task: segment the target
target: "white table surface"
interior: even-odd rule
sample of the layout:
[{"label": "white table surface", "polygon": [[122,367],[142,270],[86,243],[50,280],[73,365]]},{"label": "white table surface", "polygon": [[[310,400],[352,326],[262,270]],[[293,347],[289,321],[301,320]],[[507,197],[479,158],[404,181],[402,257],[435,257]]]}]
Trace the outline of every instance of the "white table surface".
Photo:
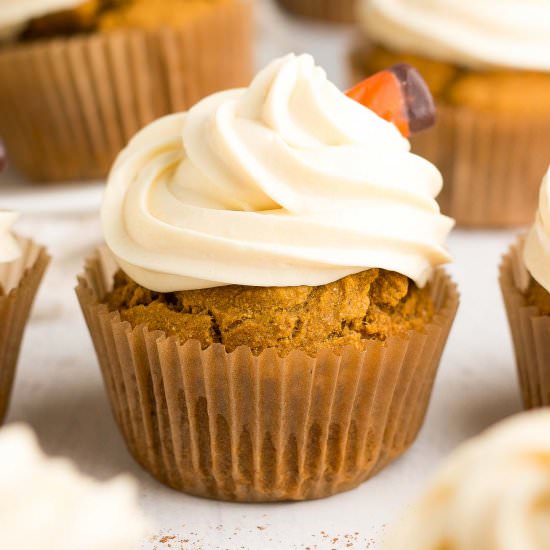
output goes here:
[{"label": "white table surface", "polygon": [[[104,391],[92,345],[72,289],[84,255],[101,239],[97,215],[102,185],[60,186],[47,191],[22,184],[11,173],[0,180],[0,206],[20,209],[24,213],[18,229],[48,244],[55,258],[43,284],[23,346],[8,422],[28,422],[36,431],[46,452],[73,458],[83,472],[103,480],[126,471],[139,481],[141,506],[154,527],[140,549],[252,549],[378,549],[385,529],[394,522],[444,457],[461,442],[521,408],[510,339],[497,281],[499,259],[517,232],[456,231],[449,242],[456,263],[449,268],[459,284],[463,300],[443,361],[424,429],[415,445],[405,456],[358,489],[319,502],[255,505],[221,503],[185,496],[162,486],[137,466],[128,453],[114,423]],[[270,34],[261,40],[258,64],[289,50],[312,51],[341,87],[345,85],[345,64],[341,61],[352,33],[316,25],[303,26],[280,19],[267,25],[264,11],[260,26]]]}]

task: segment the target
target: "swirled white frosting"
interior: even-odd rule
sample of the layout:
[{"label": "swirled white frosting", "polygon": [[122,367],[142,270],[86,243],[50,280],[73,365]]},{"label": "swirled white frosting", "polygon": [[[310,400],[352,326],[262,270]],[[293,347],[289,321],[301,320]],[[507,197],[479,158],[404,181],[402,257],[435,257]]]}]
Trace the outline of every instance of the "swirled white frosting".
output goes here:
[{"label": "swirled white frosting", "polygon": [[360,20],[367,35],[370,39],[392,49],[416,54],[473,67],[507,67],[533,70],[550,71],[550,2],[545,0],[360,0]]},{"label": "swirled white frosting", "polygon": [[24,27],[31,19],[67,9],[83,4],[85,0],[0,0],[0,42],[10,40],[18,35]]},{"label": "swirled white frosting", "polygon": [[550,169],[543,181],[540,193],[539,209],[537,213],[535,222],[527,237],[524,250],[524,261],[527,269],[535,280],[550,293],[550,182]]},{"label": "swirled white frosting", "polygon": [[65,459],[47,459],[41,451],[31,430],[23,424],[4,428],[0,432],[0,547],[7,550],[133,550],[146,535],[144,518],[136,505],[137,490],[133,481],[125,475],[107,483],[99,483],[83,476]]},{"label": "swirled white frosting", "polygon": [[16,260],[20,255],[20,248],[10,231],[12,226],[18,218],[18,214],[14,212],[0,210],[0,263],[7,263]]},{"label": "swirled white frosting", "polygon": [[439,172],[431,163],[409,152],[410,145],[392,125],[340,92],[308,55],[289,55],[272,63],[257,76],[248,89],[229,90],[203,99],[187,113],[165,117],[142,130],[119,156],[110,174],[102,209],[102,220],[106,241],[127,274],[147,289],[166,292],[235,284],[255,286],[318,286],[375,266],[402,273],[423,287],[435,267],[451,259],[442,245],[455,222],[441,215],[435,199],[443,183]]},{"label": "swirled white frosting", "polygon": [[545,410],[524,414],[507,421],[463,446],[451,456],[418,503],[413,507],[389,537],[385,550],[550,550],[550,412]]}]

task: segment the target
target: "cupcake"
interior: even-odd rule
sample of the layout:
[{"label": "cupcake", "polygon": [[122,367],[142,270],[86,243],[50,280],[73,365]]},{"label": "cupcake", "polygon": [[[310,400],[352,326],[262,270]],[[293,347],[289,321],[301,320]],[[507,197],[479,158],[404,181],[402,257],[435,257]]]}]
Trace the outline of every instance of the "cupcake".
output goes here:
[{"label": "cupcake", "polygon": [[14,165],[29,178],[36,181],[80,180],[105,177],[117,153],[140,128],[161,116],[187,109],[201,98],[221,89],[247,84],[252,74],[251,0],[164,0],[158,3],[147,0],[18,0],[0,9],[0,131]]},{"label": "cupcake", "polygon": [[95,346],[116,420],[135,459],[162,482],[190,494],[234,501],[275,501],[319,498],[353,488],[402,454],[413,442],[423,422],[440,358],[457,308],[457,291],[440,266],[451,259],[443,245],[454,221],[440,214],[435,198],[442,185],[441,175],[433,165],[409,152],[409,144],[393,124],[340,92],[308,55],[290,55],[270,63],[247,88],[218,93],[199,102],[189,112],[166,117],[143,129],[119,156],[110,174],[102,209],[102,222],[107,245],[89,258],[76,290]]},{"label": "cupcake", "polygon": [[357,0],[277,0],[278,4],[284,9],[290,13],[299,16],[318,20],[333,23],[355,23],[356,8]]},{"label": "cupcake", "polygon": [[550,406],[550,170],[543,181],[540,193],[540,202],[536,220],[527,237],[521,237],[512,246],[503,261],[500,271],[500,282],[513,338],[523,400],[526,408]]},{"label": "cupcake", "polygon": [[547,98],[550,93],[550,62],[546,52],[550,44],[550,5],[544,2],[526,2],[517,0],[468,2],[457,0],[361,0],[360,13],[365,36],[351,56],[355,78],[362,78],[389,64],[407,62],[415,65],[429,84],[438,104],[439,121],[434,130],[423,134],[413,141],[413,150],[432,161],[442,170],[446,184],[440,199],[442,210],[455,218],[460,225],[476,227],[503,227],[530,223],[536,204],[538,186],[546,168],[548,156],[546,137],[550,131],[550,109]]},{"label": "cupcake", "polygon": [[145,535],[144,518],[137,506],[137,487],[129,477],[122,476],[105,483],[100,483],[81,475],[68,460],[47,458],[40,449],[32,431],[24,425],[14,425],[0,430],[0,490],[3,497],[0,502],[0,537],[3,548],[25,550],[134,550]]},{"label": "cupcake", "polygon": [[[17,361],[25,328],[35,296],[44,273],[49,261],[45,248],[28,239],[13,236],[9,230],[18,217],[16,213],[0,209],[0,424],[3,420],[8,407],[15,374]],[[5,161],[0,146],[0,170]]]},{"label": "cupcake", "polygon": [[457,449],[446,461],[429,485],[425,493],[391,532],[384,549],[389,550],[541,550],[548,549],[550,517],[548,498],[550,479],[550,411],[539,411],[524,414],[505,421]]}]

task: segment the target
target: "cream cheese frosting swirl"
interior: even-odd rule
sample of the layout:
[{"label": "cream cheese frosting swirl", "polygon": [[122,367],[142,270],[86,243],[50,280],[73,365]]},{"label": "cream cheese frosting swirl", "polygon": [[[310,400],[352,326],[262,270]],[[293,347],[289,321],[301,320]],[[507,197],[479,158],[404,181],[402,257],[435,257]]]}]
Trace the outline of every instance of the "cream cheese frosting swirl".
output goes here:
[{"label": "cream cheese frosting swirl", "polygon": [[370,39],[394,50],[417,54],[475,68],[490,67],[506,67],[529,70],[550,71],[550,0],[545,0],[360,0],[360,20],[367,35]]},{"label": "cream cheese frosting swirl", "polygon": [[38,445],[34,433],[25,425],[11,425],[0,430],[0,545],[7,550],[134,550],[147,534],[145,518],[139,509],[137,501],[137,485],[130,477],[120,476],[110,481],[100,483],[79,473],[71,462],[64,459],[53,459],[46,457]]},{"label": "cream cheese frosting swirl", "polygon": [[25,26],[31,19],[64,10],[72,8],[84,3],[84,0],[0,0],[0,42],[10,40],[17,36]]},{"label": "cream cheese frosting swirl", "polygon": [[102,221],[106,242],[127,274],[144,287],[157,291],[168,292],[235,284],[254,286],[319,286],[375,266],[402,273],[423,287],[430,277],[435,266],[450,261],[443,244],[454,222],[441,214],[434,198],[443,185],[441,175],[431,163],[410,153],[410,145],[392,125],[340,92],[308,55],[291,55],[274,61],[256,77],[249,88],[220,92],[201,101],[188,112],[163,118],[142,130],[119,156],[110,174],[102,209]]},{"label": "cream cheese frosting swirl", "polygon": [[412,508],[388,539],[385,550],[550,550],[550,411],[539,411],[524,414],[505,422],[463,446],[450,457],[417,505]]},{"label": "cream cheese frosting swirl", "polygon": [[550,169],[543,181],[540,193],[539,207],[535,222],[527,237],[524,250],[524,261],[527,269],[535,280],[550,293],[550,183]]},{"label": "cream cheese frosting swirl", "polygon": [[16,260],[20,255],[20,247],[10,231],[12,226],[18,218],[18,214],[14,212],[0,210],[0,263],[7,263]]}]

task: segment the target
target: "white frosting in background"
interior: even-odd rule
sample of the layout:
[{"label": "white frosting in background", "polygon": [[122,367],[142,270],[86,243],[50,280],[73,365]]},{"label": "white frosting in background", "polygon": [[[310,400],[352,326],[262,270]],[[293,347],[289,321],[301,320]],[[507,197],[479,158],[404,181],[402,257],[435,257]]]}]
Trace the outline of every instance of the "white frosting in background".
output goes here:
[{"label": "white frosting in background", "polygon": [[38,446],[35,437],[28,427],[20,425],[3,428],[0,433],[0,547],[7,550],[134,550],[146,534],[144,519],[136,505],[137,489],[132,479],[122,476],[107,483],[99,483],[80,475],[68,461],[61,459],[47,459]]},{"label": "white frosting in background", "polygon": [[394,126],[340,92],[308,55],[289,55],[270,64],[259,74],[248,89],[230,90],[205,98],[187,113],[164,117],[141,131],[120,155],[110,175],[102,209],[102,222],[106,241],[127,274],[144,287],[163,292],[236,284],[256,286],[318,286],[376,266],[401,273],[423,286],[431,276],[434,267],[451,259],[443,245],[454,221],[442,215],[434,198],[442,187],[442,176],[431,163],[410,153],[410,145]]},{"label": "white frosting in background", "polygon": [[385,550],[550,550],[550,413],[547,409],[535,412],[526,413],[503,423],[464,445],[451,455],[422,498],[409,512],[389,537]]},{"label": "white frosting in background", "polygon": [[550,182],[550,169],[543,181],[540,193],[539,209],[537,213],[536,220],[527,237],[524,250],[524,260],[527,269],[535,280],[550,293]]},{"label": "white frosting in background", "polygon": [[531,70],[550,71],[550,0],[360,0],[360,20],[368,38],[393,50],[416,54],[477,68],[484,67],[506,67]]},{"label": "white frosting in background", "polygon": [[31,19],[64,10],[69,9],[84,3],[86,0],[0,0],[0,42],[11,40],[17,36]]},{"label": "white frosting in background", "polygon": [[18,214],[14,212],[0,210],[0,263],[5,263],[13,261],[19,258],[21,252],[19,246],[10,231],[12,226],[18,218]]}]

